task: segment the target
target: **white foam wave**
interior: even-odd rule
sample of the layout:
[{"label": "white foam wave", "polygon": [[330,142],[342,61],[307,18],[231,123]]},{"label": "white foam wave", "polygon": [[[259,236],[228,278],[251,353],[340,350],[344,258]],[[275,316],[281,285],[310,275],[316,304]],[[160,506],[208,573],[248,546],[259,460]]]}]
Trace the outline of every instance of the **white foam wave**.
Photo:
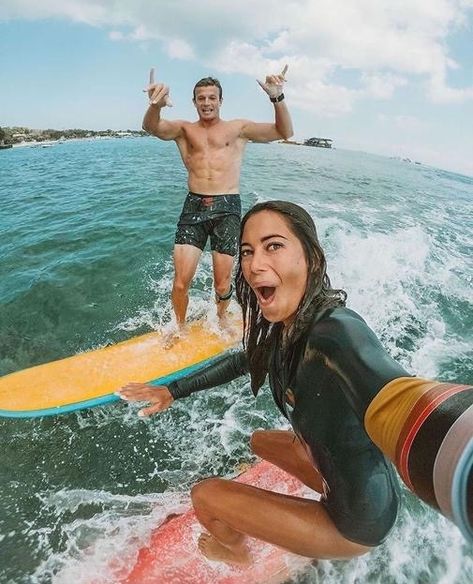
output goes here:
[{"label": "white foam wave", "polygon": [[334,286],[344,288],[348,293],[348,305],[361,314],[380,337],[392,356],[400,360],[402,364],[417,374],[426,377],[434,377],[438,374],[441,363],[465,353],[468,349],[468,342],[449,329],[445,321],[444,310],[445,295],[460,301],[472,295],[465,282],[451,273],[459,269],[459,260],[446,252],[439,255],[435,240],[419,225],[394,230],[389,233],[372,232],[367,234],[334,219],[319,221],[319,227],[327,252],[329,267],[328,271]]},{"label": "white foam wave", "polygon": [[[43,504],[46,508],[52,508],[58,517],[58,523],[60,530],[61,551],[52,553],[40,564],[31,577],[31,584],[39,584],[46,581],[56,584],[87,584],[96,579],[104,583],[114,584],[120,575],[125,574],[136,558],[139,549],[147,543],[153,529],[160,525],[170,513],[182,513],[189,504],[188,494],[174,493],[128,496],[114,494],[103,491],[71,490],[64,489],[56,493],[45,494],[41,496]],[[70,514],[75,514],[84,507],[89,509],[91,505],[102,509],[91,516],[69,519]]]}]

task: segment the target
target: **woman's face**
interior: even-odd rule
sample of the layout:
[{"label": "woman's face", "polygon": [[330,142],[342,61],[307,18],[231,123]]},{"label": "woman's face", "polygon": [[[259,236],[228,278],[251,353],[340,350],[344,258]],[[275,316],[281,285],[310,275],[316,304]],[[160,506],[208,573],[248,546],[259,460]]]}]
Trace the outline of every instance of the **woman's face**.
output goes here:
[{"label": "woman's face", "polygon": [[306,290],[308,267],[302,244],[289,228],[282,215],[274,211],[264,210],[251,216],[246,222],[242,236],[241,247],[241,264],[243,276],[256,295],[258,303],[265,319],[271,322],[283,322],[287,327],[295,313]]}]

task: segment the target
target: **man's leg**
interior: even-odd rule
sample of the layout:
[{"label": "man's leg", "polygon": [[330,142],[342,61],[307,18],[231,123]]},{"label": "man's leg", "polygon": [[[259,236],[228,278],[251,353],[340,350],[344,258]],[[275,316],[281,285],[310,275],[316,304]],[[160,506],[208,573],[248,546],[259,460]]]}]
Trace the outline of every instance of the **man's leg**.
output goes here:
[{"label": "man's leg", "polygon": [[174,247],[174,266],[175,272],[171,298],[177,323],[180,327],[185,321],[189,298],[188,293],[190,285],[195,274],[199,259],[202,253],[200,249],[191,245],[183,244],[176,244]]},{"label": "man's leg", "polygon": [[230,301],[232,281],[232,273],[234,262],[234,256],[237,254],[240,224],[240,216],[229,214],[215,221],[213,229],[210,236],[213,260],[214,280],[214,285],[217,302],[217,314],[219,318],[223,317]]},{"label": "man's leg", "polygon": [[226,296],[231,292],[233,263],[234,259],[231,255],[229,255],[212,251],[214,279],[214,287],[216,295],[217,305],[217,314],[220,319],[223,317],[230,301],[230,297],[225,300]]}]

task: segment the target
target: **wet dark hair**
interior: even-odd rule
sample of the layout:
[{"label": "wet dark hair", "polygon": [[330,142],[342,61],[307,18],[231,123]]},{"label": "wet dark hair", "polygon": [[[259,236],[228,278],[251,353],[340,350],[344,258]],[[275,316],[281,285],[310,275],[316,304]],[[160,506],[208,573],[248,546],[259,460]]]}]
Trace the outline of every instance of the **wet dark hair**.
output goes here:
[{"label": "wet dark hair", "polygon": [[298,238],[302,245],[307,263],[308,275],[306,290],[296,311],[294,320],[285,331],[283,345],[281,336],[284,327],[283,323],[271,323],[264,318],[257,301],[256,295],[244,278],[241,265],[241,249],[239,254],[236,278],[236,291],[237,299],[242,309],[244,330],[243,343],[248,355],[252,389],[255,396],[264,382],[268,371],[270,351],[275,342],[282,344],[285,353],[284,360],[291,359],[292,350],[299,341],[304,340],[316,313],[326,309],[345,305],[347,295],[344,290],[333,289],[326,271],[326,261],[324,252],[319,242],[314,222],[308,212],[294,203],[283,201],[268,201],[254,205],[243,217],[240,230],[240,243],[247,220],[261,211],[271,211],[280,214],[293,234]]},{"label": "wet dark hair", "polygon": [[211,77],[206,77],[199,80],[194,87],[193,92],[193,99],[195,102],[196,96],[196,91],[195,93],[196,88],[201,87],[216,86],[219,90],[219,99],[221,102],[223,95],[223,91],[220,83],[218,79]]}]

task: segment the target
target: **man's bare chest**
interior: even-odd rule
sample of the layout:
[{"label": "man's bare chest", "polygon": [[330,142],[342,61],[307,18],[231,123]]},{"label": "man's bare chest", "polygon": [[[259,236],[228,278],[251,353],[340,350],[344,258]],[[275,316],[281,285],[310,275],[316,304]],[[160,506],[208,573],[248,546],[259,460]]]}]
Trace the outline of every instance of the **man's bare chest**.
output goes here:
[{"label": "man's bare chest", "polygon": [[227,150],[233,152],[242,150],[243,146],[243,142],[235,130],[228,128],[229,129],[209,130],[194,129],[186,132],[186,142],[190,152],[208,152],[223,151]]}]

